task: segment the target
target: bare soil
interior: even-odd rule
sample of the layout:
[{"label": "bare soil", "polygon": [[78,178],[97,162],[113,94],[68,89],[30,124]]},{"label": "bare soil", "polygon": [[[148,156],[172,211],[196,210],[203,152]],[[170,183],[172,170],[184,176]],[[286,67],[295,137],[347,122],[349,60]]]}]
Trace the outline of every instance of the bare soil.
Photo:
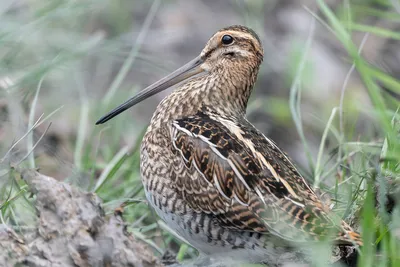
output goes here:
[{"label": "bare soil", "polygon": [[33,198],[38,217],[36,230],[22,235],[4,225],[0,229],[0,266],[30,266],[34,267],[49,266],[57,267],[62,266],[77,266],[81,267],[90,266],[129,266],[133,267],[162,266],[149,248],[137,240],[126,231],[126,226],[121,218],[117,213],[106,217],[101,206],[101,201],[95,194],[82,191],[68,184],[61,182],[32,170],[22,170],[20,175],[28,184]]}]

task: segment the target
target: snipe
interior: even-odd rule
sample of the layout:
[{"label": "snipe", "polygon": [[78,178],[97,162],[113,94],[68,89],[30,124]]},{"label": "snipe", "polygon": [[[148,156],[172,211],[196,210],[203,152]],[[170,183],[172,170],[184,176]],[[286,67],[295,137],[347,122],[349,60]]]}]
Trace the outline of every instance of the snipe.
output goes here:
[{"label": "snipe", "polygon": [[275,144],[245,119],[246,107],[263,58],[263,50],[260,40],[255,32],[245,26],[232,26],[220,30],[212,36],[199,56],[174,72],[150,86],[99,120],[97,124],[103,123],[132,106],[151,96],[180,82],[185,81],[158,105],[143,139],[141,149],[141,174],[147,198],[158,214],[167,224],[198,250],[207,254],[228,253],[244,260],[263,261],[272,265],[277,264],[280,254],[294,246],[329,238],[337,243],[361,245],[361,237],[343,221],[338,223],[329,216],[329,208],[324,205],[287,157]]}]

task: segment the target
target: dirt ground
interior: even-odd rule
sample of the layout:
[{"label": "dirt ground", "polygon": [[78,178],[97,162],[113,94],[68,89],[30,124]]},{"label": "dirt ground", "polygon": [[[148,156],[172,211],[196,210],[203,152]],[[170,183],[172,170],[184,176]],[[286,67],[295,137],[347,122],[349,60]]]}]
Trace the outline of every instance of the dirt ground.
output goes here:
[{"label": "dirt ground", "polygon": [[32,170],[21,171],[21,177],[26,181],[30,188],[37,213],[37,228],[25,232],[24,236],[19,235],[13,230],[3,224],[0,229],[0,266],[20,266],[41,267],[47,266],[58,267],[77,266],[81,267],[90,266],[126,266],[139,267],[162,266],[160,262],[146,246],[137,240],[130,234],[126,230],[125,224],[117,212],[113,215],[106,217],[101,206],[101,200],[94,194],[82,191],[74,187]]}]

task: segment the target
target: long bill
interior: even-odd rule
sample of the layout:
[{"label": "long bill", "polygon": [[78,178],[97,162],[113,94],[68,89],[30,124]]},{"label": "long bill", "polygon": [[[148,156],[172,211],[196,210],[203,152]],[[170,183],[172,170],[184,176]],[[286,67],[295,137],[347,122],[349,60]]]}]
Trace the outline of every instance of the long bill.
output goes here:
[{"label": "long bill", "polygon": [[124,103],[117,107],[101,118],[96,122],[96,125],[102,124],[116,116],[126,110],[140,102],[172,86],[193,76],[201,73],[206,71],[200,65],[205,61],[199,56],[194,59],[165,77],[144,89]]}]

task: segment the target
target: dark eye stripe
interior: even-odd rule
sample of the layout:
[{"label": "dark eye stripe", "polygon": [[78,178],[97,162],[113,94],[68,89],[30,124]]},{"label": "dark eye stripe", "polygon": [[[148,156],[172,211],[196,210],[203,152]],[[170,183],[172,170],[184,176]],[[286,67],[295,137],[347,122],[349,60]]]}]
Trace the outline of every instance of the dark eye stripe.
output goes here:
[{"label": "dark eye stripe", "polygon": [[249,44],[249,46],[250,44],[252,48],[255,53],[257,51],[256,47],[253,42],[253,41],[250,40],[246,38],[236,37],[236,41],[237,39],[238,43],[243,42],[245,42]]},{"label": "dark eye stripe", "polygon": [[204,57],[207,58],[218,48],[214,48],[212,49],[205,54]]}]

